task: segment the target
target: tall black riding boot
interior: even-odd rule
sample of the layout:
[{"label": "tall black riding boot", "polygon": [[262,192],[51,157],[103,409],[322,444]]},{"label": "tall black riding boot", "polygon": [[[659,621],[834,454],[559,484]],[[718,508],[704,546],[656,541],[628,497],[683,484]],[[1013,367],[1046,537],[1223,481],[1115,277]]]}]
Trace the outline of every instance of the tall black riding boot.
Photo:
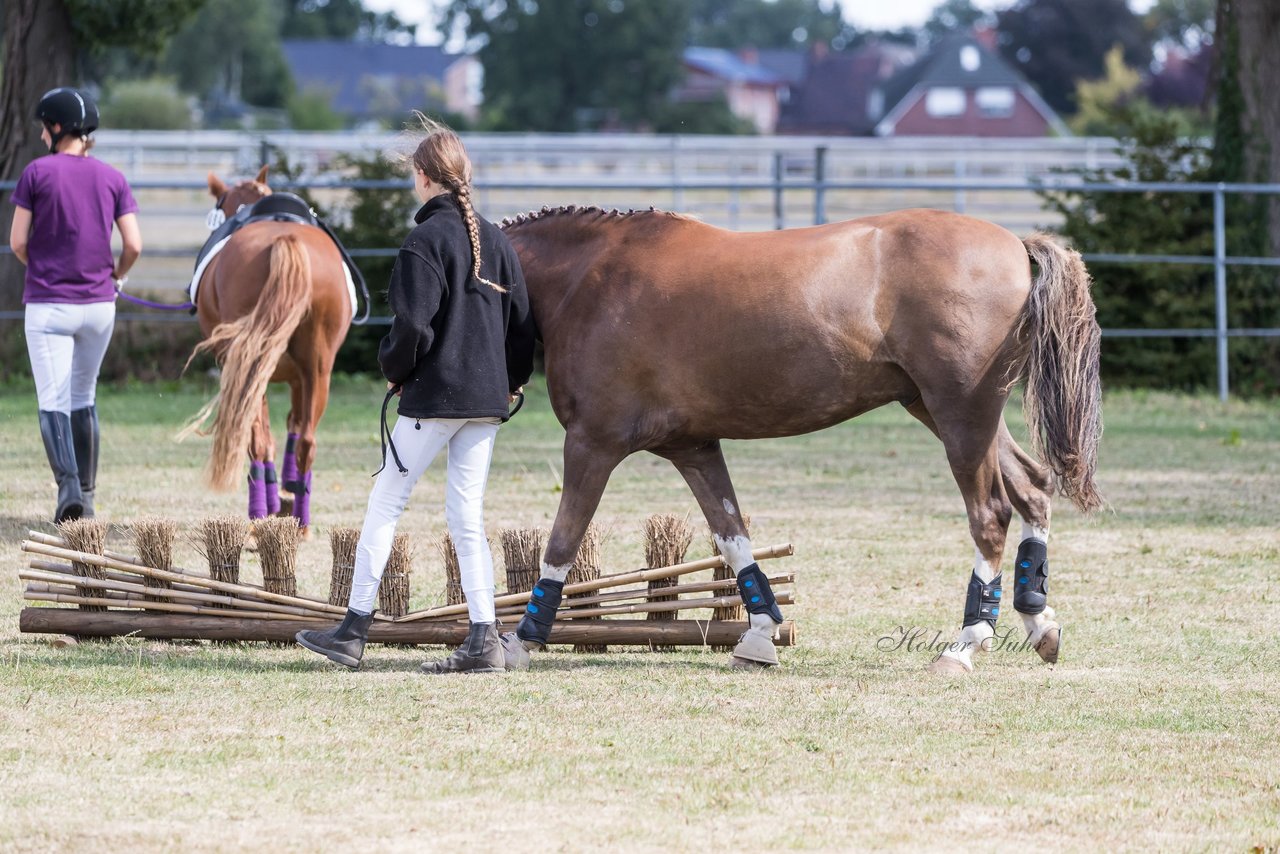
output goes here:
[{"label": "tall black riding boot", "polygon": [[448,657],[442,660],[425,662],[420,667],[421,672],[434,674],[447,673],[485,673],[502,672],[506,670],[505,660],[495,623],[473,623],[470,626],[467,640]]},{"label": "tall black riding boot", "polygon": [[83,511],[83,497],[72,438],[71,419],[67,413],[41,410],[39,414],[41,432],[48,460],[58,486],[58,498],[54,521],[56,523],[80,518]]},{"label": "tall black riding boot", "polygon": [[307,649],[324,655],[332,661],[354,669],[359,666],[367,639],[370,625],[373,619],[373,614],[362,615],[349,609],[343,621],[338,627],[322,631],[318,630],[300,630],[295,636],[296,642]]},{"label": "tall black riding boot", "polygon": [[82,516],[86,518],[95,517],[94,498],[99,455],[99,424],[96,412],[96,407],[91,405],[71,412],[71,430],[82,495]]}]

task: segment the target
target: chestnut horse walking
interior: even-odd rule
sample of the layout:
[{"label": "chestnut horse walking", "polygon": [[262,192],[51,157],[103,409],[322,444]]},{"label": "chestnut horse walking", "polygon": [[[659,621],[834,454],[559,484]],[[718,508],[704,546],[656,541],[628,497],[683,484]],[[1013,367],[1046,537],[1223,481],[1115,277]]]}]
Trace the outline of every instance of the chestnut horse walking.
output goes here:
[{"label": "chestnut horse walking", "polygon": [[[613,469],[628,455],[645,450],[670,460],[689,484],[722,552],[736,571],[752,564],[751,549],[719,440],[779,437],[819,430],[896,401],[939,437],[964,500],[976,553],[959,641],[931,666],[937,672],[970,672],[973,653],[992,637],[1001,602],[1000,567],[1013,510],[1024,520],[1013,597],[1032,644],[1046,661],[1056,661],[1061,630],[1046,602],[1047,542],[1053,484],[1086,513],[1102,504],[1094,480],[1101,417],[1098,365],[1100,335],[1083,260],[1041,233],[1023,240],[986,221],[934,210],[908,210],[821,226],[762,233],[735,233],[661,211],[623,213],[570,207],[525,214],[502,224],[521,261],[545,352],[548,391],[555,413],[566,430],[562,497],[543,560],[543,578],[564,578]],[[1017,381],[1026,381],[1024,413],[1040,463],[1015,444],[1003,419],[1006,399]],[[749,645],[745,634],[734,663],[776,664],[771,643]],[[758,607],[751,624],[770,640],[779,611],[761,621]],[[738,576],[745,602],[752,593]],[[518,635],[530,645],[524,622]]]},{"label": "chestnut horse walking", "polygon": [[[266,392],[268,382],[288,382],[292,401],[287,419],[288,438],[280,485],[294,496],[293,513],[305,535],[309,529],[311,473],[316,451],[316,427],[326,408],[334,359],[352,321],[353,307],[342,258],[335,244],[320,228],[295,222],[251,221],[235,231],[204,270],[196,294],[197,314],[205,338],[192,353],[212,351],[221,367],[220,391],[184,432],[193,432],[216,406],[213,446],[206,473],[210,486],[221,491],[233,488],[246,453],[250,461],[249,516],[256,519],[280,509]],[[271,194],[265,165],[255,178],[229,188],[211,173],[208,188],[227,220],[241,208]]]}]

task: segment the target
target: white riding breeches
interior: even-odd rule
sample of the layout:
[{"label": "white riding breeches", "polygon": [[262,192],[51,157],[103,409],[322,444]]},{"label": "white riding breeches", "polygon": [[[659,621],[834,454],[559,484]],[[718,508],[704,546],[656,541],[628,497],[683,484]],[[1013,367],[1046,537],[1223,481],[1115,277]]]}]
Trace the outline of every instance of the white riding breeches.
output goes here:
[{"label": "white riding breeches", "polygon": [[388,448],[385,463],[372,489],[357,549],[349,608],[359,613],[372,613],[377,592],[392,546],[396,526],[415,485],[439,452],[448,446],[445,511],[446,521],[456,551],[471,622],[494,622],[494,577],[492,557],[483,522],[483,498],[499,424],[497,420],[417,419],[400,416],[392,429],[392,442],[407,472],[401,474]]},{"label": "white riding breeches", "polygon": [[25,310],[25,335],[40,410],[66,413],[94,405],[98,373],[112,336],[116,309],[112,301],[82,304],[46,303],[29,303]]}]

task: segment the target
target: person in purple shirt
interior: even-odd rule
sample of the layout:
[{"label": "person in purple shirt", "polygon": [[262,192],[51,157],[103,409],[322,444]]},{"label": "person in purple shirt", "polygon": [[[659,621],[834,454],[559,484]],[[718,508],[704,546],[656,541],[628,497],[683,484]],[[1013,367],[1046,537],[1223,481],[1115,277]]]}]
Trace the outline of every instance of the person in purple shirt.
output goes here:
[{"label": "person in purple shirt", "polygon": [[[10,238],[11,250],[27,266],[24,285],[25,333],[37,394],[40,426],[47,457],[59,488],[54,522],[93,515],[100,430],[95,405],[97,376],[113,331],[116,293],[142,250],[135,201],[123,174],[88,154],[100,119],[96,105],[87,93],[63,86],[44,94],[35,112],[50,153],[27,164],[11,197],[15,207]],[[113,257],[111,242],[113,224],[120,229],[123,248],[118,261]]]}]

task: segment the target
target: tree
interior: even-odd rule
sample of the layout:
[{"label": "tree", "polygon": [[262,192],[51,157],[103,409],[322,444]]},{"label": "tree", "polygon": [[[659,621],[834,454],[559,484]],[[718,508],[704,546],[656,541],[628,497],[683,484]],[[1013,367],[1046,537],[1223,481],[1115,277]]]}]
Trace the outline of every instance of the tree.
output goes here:
[{"label": "tree", "polygon": [[[1280,102],[1275,91],[1280,82],[1280,55],[1275,46],[1280,43],[1280,6],[1272,0],[1218,0],[1215,30],[1219,53],[1217,87],[1218,105],[1213,158],[1216,179],[1231,182],[1272,182],[1280,176]],[[1272,195],[1267,199],[1242,199],[1237,203],[1253,207],[1252,212],[1231,210],[1257,223],[1257,237],[1247,246],[1233,248],[1243,254],[1268,254],[1280,257],[1280,196]]]},{"label": "tree", "polygon": [[110,116],[112,127],[124,129],[152,129],[175,130],[186,129],[191,126],[191,111],[184,96],[176,88],[172,80],[161,78],[125,80],[113,85],[103,107],[106,114]]},{"label": "tree", "polygon": [[736,49],[748,46],[759,48],[794,48],[840,40],[847,42],[852,36],[852,29],[842,18],[838,5],[822,3],[818,0],[693,0],[688,40],[691,45]]},{"label": "tree", "polygon": [[365,9],[360,0],[288,0],[281,31],[282,39],[329,39],[345,41],[354,40],[382,42],[404,41],[411,43],[416,33],[416,26],[402,22],[393,12],[378,13]]},{"label": "tree", "polygon": [[[1214,244],[1213,207],[1209,194],[1115,193],[1082,190],[1044,192],[1047,207],[1062,217],[1062,231],[1077,250],[1086,253],[1131,253],[1211,256]],[[1212,328],[1215,314],[1213,269],[1203,265],[1107,264],[1094,270],[1093,295],[1101,326],[1115,328]],[[1120,167],[1075,172],[1087,182],[1203,182],[1213,180],[1208,147],[1185,134],[1185,127],[1175,115],[1151,109],[1136,101],[1107,107],[1109,123],[1116,129],[1124,162]],[[1215,344],[1211,338],[1110,339],[1102,351],[1103,382],[1114,385],[1192,390],[1211,387],[1215,374]],[[1232,386],[1237,393],[1273,395],[1280,391],[1280,348],[1274,338],[1233,340],[1229,351]],[[1280,308],[1280,288],[1263,286],[1257,269],[1233,268],[1229,274],[1228,324],[1235,329],[1273,325]],[[1234,246],[1252,226],[1245,218],[1229,216],[1227,240]]]},{"label": "tree", "polygon": [[[44,92],[58,85],[84,84],[77,59],[116,45],[135,43],[139,49],[158,50],[178,27],[195,11],[203,0],[5,0],[3,12],[3,78],[0,82],[0,180],[15,180],[29,161],[45,152],[33,127],[35,108]],[[0,307],[8,308],[19,303],[23,271],[21,265],[10,256],[0,263]],[[0,229],[6,242],[12,218],[12,208],[6,194],[0,193]]]},{"label": "tree", "polygon": [[1144,70],[1151,62],[1151,47],[1141,19],[1130,10],[1125,0],[1019,0],[1018,4],[996,15],[1000,52],[1034,84],[1042,96],[1055,110],[1068,114],[1076,110],[1074,94],[1077,81],[1097,79],[1105,75],[1104,56],[1114,44],[1121,45],[1126,65]]},{"label": "tree", "polygon": [[497,130],[570,131],[616,126],[642,126],[663,103],[681,73],[680,58],[688,25],[688,0],[516,0],[496,6],[486,0],[454,0],[447,12],[448,19],[465,27],[468,38],[480,45],[479,57],[485,68],[485,124]]},{"label": "tree", "polygon": [[1158,0],[1144,15],[1144,22],[1154,42],[1176,45],[1193,50],[1211,41],[1214,27],[1215,0]]},{"label": "tree", "polygon": [[1106,75],[1099,80],[1082,80],[1077,82],[1075,99],[1078,109],[1070,124],[1072,131],[1078,134],[1092,136],[1116,136],[1115,119],[1117,115],[1117,107],[1132,101],[1141,86],[1141,74],[1125,64],[1121,48],[1116,44],[1105,56]]},{"label": "tree", "polygon": [[975,7],[971,0],[945,0],[933,12],[922,28],[929,43],[935,43],[950,33],[972,29],[976,25],[992,18],[988,13]]},{"label": "tree", "polygon": [[284,107],[292,88],[292,80],[280,46],[280,31],[285,11],[280,3],[257,0],[207,0],[191,23],[176,34],[170,43],[163,64],[166,70],[175,75],[181,88],[206,100],[234,104],[242,102],[261,107]]}]

